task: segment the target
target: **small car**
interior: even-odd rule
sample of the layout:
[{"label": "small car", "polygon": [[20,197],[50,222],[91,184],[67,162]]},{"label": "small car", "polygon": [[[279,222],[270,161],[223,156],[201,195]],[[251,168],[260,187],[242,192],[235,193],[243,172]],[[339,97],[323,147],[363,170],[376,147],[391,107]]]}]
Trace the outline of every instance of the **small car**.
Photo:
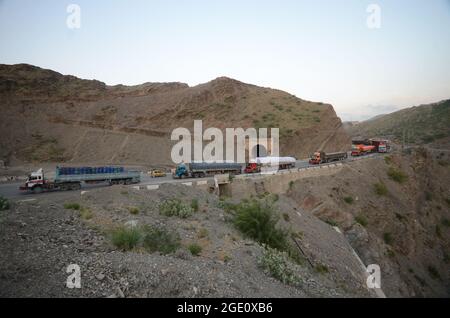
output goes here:
[{"label": "small car", "polygon": [[149,172],[149,175],[153,178],[164,177],[166,176],[166,172],[165,172],[161,170],[153,170]]}]

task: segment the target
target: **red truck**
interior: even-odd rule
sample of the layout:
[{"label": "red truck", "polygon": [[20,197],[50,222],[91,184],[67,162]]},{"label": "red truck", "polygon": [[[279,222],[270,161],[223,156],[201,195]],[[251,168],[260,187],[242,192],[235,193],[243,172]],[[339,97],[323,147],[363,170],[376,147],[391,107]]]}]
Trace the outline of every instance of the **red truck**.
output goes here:
[{"label": "red truck", "polygon": [[246,166],[244,172],[247,174],[257,173],[261,173],[263,167],[276,167],[280,170],[295,168],[296,162],[296,158],[292,157],[260,157],[262,158],[257,158],[250,161]]},{"label": "red truck", "polygon": [[375,151],[379,153],[386,153],[390,151],[390,147],[389,142],[390,141],[384,140],[371,139],[371,144],[376,147]]}]

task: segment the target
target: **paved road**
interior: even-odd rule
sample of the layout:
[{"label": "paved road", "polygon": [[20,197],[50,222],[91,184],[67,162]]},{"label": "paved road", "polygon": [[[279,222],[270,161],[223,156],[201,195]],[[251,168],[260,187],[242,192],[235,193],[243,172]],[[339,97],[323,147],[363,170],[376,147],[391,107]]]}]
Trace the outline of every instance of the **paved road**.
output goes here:
[{"label": "paved road", "polygon": [[[58,195],[63,196],[65,192],[56,191],[54,192],[45,192],[40,194],[26,193],[19,191],[19,187],[21,186],[22,182],[15,182],[11,183],[6,183],[0,184],[0,196],[11,199],[31,199],[37,196],[51,196]],[[143,186],[150,185],[155,185],[169,183],[183,183],[188,182],[192,179],[175,180],[171,176],[167,176],[162,178],[152,178],[147,175],[143,173],[141,176],[141,183],[137,185],[141,185]],[[83,184],[82,190],[78,192],[104,187],[110,186],[106,183],[102,183],[104,184],[90,185]],[[304,159],[296,161],[296,168],[305,168],[311,166],[308,159]],[[193,179],[196,181],[211,180],[214,178],[210,177],[209,178]],[[350,162],[356,159],[350,156],[345,162]],[[360,158],[369,158],[380,154],[374,154]]]},{"label": "paved road", "polygon": [[[49,192],[44,192],[40,194],[36,194],[19,191],[19,187],[25,182],[12,182],[0,184],[0,196],[10,199],[23,199],[25,200],[35,198],[35,197],[61,195],[66,192],[57,191]],[[143,173],[141,176],[141,183],[132,185],[133,186],[140,185],[144,186],[149,185],[153,185],[169,183],[182,183],[189,182],[189,179],[178,180],[174,180],[172,176],[168,176],[161,178],[152,178],[147,175]],[[100,188],[105,187],[109,187],[109,184],[105,182],[94,185],[82,184],[82,189],[77,192],[86,191],[92,189]],[[212,179],[214,178],[202,178],[198,179],[193,180],[199,181]],[[70,191],[71,194],[75,191]]]}]

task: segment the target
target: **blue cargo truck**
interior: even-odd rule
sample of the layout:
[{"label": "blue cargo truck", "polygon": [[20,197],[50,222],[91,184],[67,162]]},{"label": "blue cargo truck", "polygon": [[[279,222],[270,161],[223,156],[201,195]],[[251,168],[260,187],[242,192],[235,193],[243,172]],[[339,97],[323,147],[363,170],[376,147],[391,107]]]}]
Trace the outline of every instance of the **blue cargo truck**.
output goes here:
[{"label": "blue cargo truck", "polygon": [[181,163],[183,164],[179,164],[174,172],[173,177],[181,179],[184,178],[200,178],[222,174],[227,174],[237,175],[242,173],[242,165],[235,163],[193,163],[187,164]]},{"label": "blue cargo truck", "polygon": [[25,185],[21,186],[19,190],[26,191],[30,191],[35,193],[39,193],[44,191],[57,190],[64,191],[81,189],[82,182],[90,184],[103,182],[107,182],[111,185],[121,184],[126,185],[140,182],[140,171],[130,171],[126,170],[122,167],[61,167],[57,167],[54,180],[46,179],[42,168],[35,172],[34,172],[29,175]]}]

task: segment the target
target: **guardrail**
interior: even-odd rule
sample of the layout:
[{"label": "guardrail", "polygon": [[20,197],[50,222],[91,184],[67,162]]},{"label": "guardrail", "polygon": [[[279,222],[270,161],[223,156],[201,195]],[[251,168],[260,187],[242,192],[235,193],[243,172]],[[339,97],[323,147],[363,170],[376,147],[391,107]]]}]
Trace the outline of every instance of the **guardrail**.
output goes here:
[{"label": "guardrail", "polygon": [[[262,179],[266,177],[271,176],[296,173],[304,171],[309,171],[325,169],[333,169],[337,168],[342,167],[347,163],[361,160],[374,159],[378,157],[378,154],[372,154],[366,156],[349,158],[349,160],[342,162],[337,162],[305,167],[274,171],[275,172],[256,174],[245,174],[234,176],[234,178],[239,180],[246,179],[256,179],[254,180]],[[174,182],[165,182],[160,184],[154,185],[149,185],[133,186],[134,189],[139,190],[158,190],[162,184],[174,184]],[[201,181],[196,181],[176,182],[176,184],[180,184],[186,186],[203,186],[208,184],[209,181],[203,180]]]}]

